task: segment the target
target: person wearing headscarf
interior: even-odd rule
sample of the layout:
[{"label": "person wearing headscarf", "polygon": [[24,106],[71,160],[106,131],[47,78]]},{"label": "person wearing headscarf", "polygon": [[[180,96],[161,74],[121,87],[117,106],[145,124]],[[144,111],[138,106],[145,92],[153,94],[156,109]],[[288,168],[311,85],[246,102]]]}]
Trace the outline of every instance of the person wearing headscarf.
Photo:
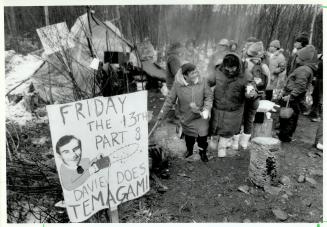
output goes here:
[{"label": "person wearing headscarf", "polygon": [[285,83],[286,71],[285,72],[286,66],[286,62],[285,58],[283,54],[283,48],[282,50],[280,44],[279,40],[274,40],[270,43],[269,50],[269,60],[270,80],[270,84],[266,89],[266,99],[268,100],[272,100],[274,95],[273,95],[275,92],[275,97],[277,97],[283,87],[284,83]]},{"label": "person wearing headscarf", "polygon": [[169,111],[177,99],[177,107],[179,114],[183,134],[185,139],[187,150],[184,156],[186,158],[192,155],[195,141],[197,141],[199,148],[199,154],[203,162],[208,162],[207,153],[207,148],[208,146],[207,139],[209,124],[209,117],[212,106],[212,92],[205,79],[201,76],[196,68],[196,66],[190,63],[186,63],[181,66],[181,68],[176,75],[175,81],[167,98],[158,116],[158,120],[160,121],[166,117]]}]

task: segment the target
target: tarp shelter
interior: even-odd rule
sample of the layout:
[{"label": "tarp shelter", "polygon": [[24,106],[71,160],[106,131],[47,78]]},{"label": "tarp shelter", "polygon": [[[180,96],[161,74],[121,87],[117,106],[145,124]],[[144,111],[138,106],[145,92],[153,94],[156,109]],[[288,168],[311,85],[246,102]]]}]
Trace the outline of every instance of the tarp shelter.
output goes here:
[{"label": "tarp shelter", "polygon": [[155,63],[156,59],[156,53],[153,46],[149,40],[147,40],[142,43],[138,44],[138,50],[140,53],[140,59],[142,63],[142,67],[145,72],[150,76],[165,82],[166,78],[166,70],[164,69],[159,65]]},{"label": "tarp shelter", "polygon": [[[79,88],[79,94],[85,98],[92,97],[94,80],[95,70],[89,67],[94,57],[103,62],[104,51],[111,51],[126,52],[130,53],[130,60],[136,67],[141,65],[131,43],[123,37],[121,33],[117,27],[109,21],[103,22],[97,18],[92,12],[88,12],[79,17],[71,28],[69,36],[73,41],[73,48],[71,44],[66,48],[62,47],[61,51],[57,51],[51,54],[43,54],[44,64],[34,73],[32,81],[39,92],[41,97],[47,101],[53,100],[63,103],[76,100],[76,96],[73,92],[74,82]],[[57,29],[56,33],[59,37],[63,31]],[[51,42],[51,37],[48,37],[48,42]]]}]

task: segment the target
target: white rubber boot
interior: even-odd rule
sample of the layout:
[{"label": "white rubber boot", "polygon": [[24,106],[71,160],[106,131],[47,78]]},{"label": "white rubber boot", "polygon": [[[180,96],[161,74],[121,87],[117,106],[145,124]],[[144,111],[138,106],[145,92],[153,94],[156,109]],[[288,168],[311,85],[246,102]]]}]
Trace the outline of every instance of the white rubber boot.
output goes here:
[{"label": "white rubber boot", "polygon": [[248,145],[251,135],[252,134],[246,134],[242,133],[239,139],[239,145],[240,145],[242,149],[247,149]]},{"label": "white rubber boot", "polygon": [[229,138],[220,137],[218,145],[218,157],[223,158],[221,157],[226,157],[226,148],[228,144]]},{"label": "white rubber boot", "polygon": [[239,148],[239,144],[240,134],[236,134],[238,135],[234,135],[232,141],[232,149],[234,150],[238,150]]}]

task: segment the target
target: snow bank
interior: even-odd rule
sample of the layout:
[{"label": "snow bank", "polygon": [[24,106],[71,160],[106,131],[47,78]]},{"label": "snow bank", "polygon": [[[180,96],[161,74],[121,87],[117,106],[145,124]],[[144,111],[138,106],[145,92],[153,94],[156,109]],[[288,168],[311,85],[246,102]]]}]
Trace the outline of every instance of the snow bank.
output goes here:
[{"label": "snow bank", "polygon": [[[30,55],[24,56],[20,54],[16,54],[15,52],[11,50],[12,51],[5,51],[5,66],[6,72],[5,76],[6,82],[6,93],[12,89],[24,80],[31,77],[34,73],[41,65],[43,62],[43,60],[36,56]],[[29,83],[24,83],[24,84],[20,86],[10,93],[13,94],[20,94],[27,90]]]},{"label": "snow bank", "polygon": [[33,119],[33,117],[31,113],[27,111],[26,110],[23,104],[24,100],[22,100],[16,104],[12,102],[13,103],[9,103],[9,102],[6,98],[6,119],[17,123],[20,125],[25,125],[27,121],[29,121]]}]

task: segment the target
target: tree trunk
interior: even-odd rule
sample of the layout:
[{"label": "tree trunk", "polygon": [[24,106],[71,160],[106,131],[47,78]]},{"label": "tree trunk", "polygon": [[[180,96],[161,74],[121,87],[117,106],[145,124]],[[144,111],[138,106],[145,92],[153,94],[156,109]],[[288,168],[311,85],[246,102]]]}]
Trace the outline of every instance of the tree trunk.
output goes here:
[{"label": "tree trunk", "polygon": [[47,27],[49,24],[49,17],[48,6],[44,6],[45,23]]},{"label": "tree trunk", "polygon": [[14,7],[9,7],[10,11],[9,16],[10,14],[10,19],[11,29],[10,29],[12,33],[11,35],[14,36],[18,35],[17,34],[16,16],[15,14]]},{"label": "tree trunk", "polygon": [[313,16],[311,25],[310,30],[310,38],[309,43],[312,44],[312,43],[314,28],[315,23],[319,8],[318,9],[318,5],[316,5],[315,8],[314,14]]}]

